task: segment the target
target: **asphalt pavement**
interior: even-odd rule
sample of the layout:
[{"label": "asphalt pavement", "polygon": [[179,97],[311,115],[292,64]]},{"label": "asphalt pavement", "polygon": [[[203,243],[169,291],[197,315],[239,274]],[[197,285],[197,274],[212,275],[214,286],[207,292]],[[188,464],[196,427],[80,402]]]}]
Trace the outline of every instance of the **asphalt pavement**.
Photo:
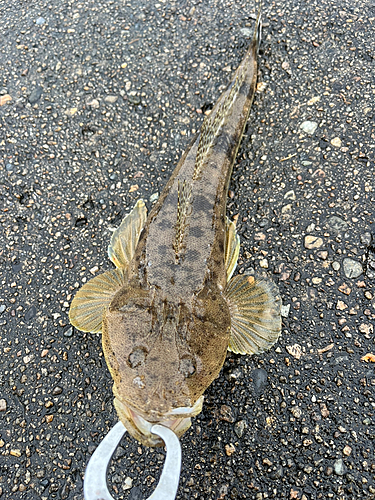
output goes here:
[{"label": "asphalt pavement", "polygon": [[[93,276],[112,267],[106,253],[111,231],[140,197],[151,209],[182,153],[226,85],[245,52],[253,31],[256,6],[247,1],[108,1],[0,1],[0,499],[81,499],[85,466],[96,447],[117,420],[112,401],[112,382],[102,354],[100,335],[77,332],[68,324],[69,303],[79,287]],[[248,126],[236,161],[228,202],[228,217],[237,215],[241,249],[238,272],[253,271],[270,276],[279,286],[283,303],[283,335],[272,350],[260,356],[228,355],[220,376],[207,391],[203,411],[182,439],[183,465],[177,499],[375,499],[375,363],[375,290],[374,163],[375,141],[375,1],[276,0],[263,5],[263,38],[259,58],[259,83]],[[159,477],[164,459],[164,449],[147,449],[125,436],[109,469],[113,497],[136,500],[149,496]]]}]

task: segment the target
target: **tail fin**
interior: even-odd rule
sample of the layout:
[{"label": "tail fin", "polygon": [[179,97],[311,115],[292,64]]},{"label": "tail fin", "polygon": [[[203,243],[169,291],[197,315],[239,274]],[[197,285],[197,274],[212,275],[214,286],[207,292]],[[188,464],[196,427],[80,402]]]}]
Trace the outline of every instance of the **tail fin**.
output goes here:
[{"label": "tail fin", "polygon": [[260,4],[255,27],[253,37],[253,43],[255,46],[257,54],[258,53],[261,40],[262,23],[261,14],[262,6],[262,2],[260,2]]}]

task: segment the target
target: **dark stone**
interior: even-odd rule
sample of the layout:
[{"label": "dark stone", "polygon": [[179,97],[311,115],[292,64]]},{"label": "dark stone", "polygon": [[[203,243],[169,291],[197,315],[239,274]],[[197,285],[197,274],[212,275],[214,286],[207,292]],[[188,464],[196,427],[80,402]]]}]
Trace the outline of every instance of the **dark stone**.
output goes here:
[{"label": "dark stone", "polygon": [[230,407],[226,405],[222,405],[220,409],[220,414],[219,416],[220,420],[226,421],[232,423],[236,420],[235,419],[233,415],[232,410]]},{"label": "dark stone", "polygon": [[69,494],[69,487],[68,483],[65,483],[61,489],[60,494],[60,496],[61,500],[66,500]]},{"label": "dark stone", "polygon": [[278,480],[282,478],[284,474],[283,468],[280,464],[279,467],[278,465],[275,471],[274,471],[270,474],[270,478],[274,480]]},{"label": "dark stone", "polygon": [[267,372],[263,369],[256,369],[251,372],[251,377],[253,381],[254,387],[255,392],[259,395],[263,393],[265,388],[267,385],[267,376],[268,376]]},{"label": "dark stone", "polygon": [[44,479],[40,481],[40,485],[44,488],[47,488],[49,484],[49,480],[48,479]]},{"label": "dark stone", "polygon": [[142,492],[141,491],[139,487],[133,487],[130,491],[128,498],[128,500],[142,500],[143,498]]},{"label": "dark stone", "polygon": [[81,227],[86,225],[87,223],[87,218],[85,217],[80,217],[76,219],[75,223],[75,227]]},{"label": "dark stone", "polygon": [[238,491],[236,487],[235,486],[232,490],[230,495],[231,499],[236,499],[238,496]]},{"label": "dark stone", "polygon": [[115,460],[120,459],[126,456],[126,451],[123,447],[119,446],[116,449],[114,456],[114,458]]},{"label": "dark stone", "polygon": [[131,104],[135,105],[139,105],[141,102],[141,98],[139,96],[135,95],[128,94],[128,100]]},{"label": "dark stone", "polygon": [[14,273],[18,273],[22,268],[22,263],[14,263],[12,266],[12,270]]},{"label": "dark stone", "polygon": [[35,306],[34,305],[30,307],[27,312],[26,312],[24,317],[26,322],[30,321],[31,319],[35,317],[37,311]]},{"label": "dark stone", "polygon": [[41,96],[43,91],[42,87],[38,86],[31,92],[28,99],[30,104],[34,104],[39,100]]}]

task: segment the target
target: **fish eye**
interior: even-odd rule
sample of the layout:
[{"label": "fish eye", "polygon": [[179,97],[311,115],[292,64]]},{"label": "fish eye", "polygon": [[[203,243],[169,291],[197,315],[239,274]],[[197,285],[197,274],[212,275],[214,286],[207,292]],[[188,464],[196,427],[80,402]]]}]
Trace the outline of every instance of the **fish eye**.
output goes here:
[{"label": "fish eye", "polygon": [[144,347],[136,347],[130,354],[128,358],[128,363],[130,367],[134,369],[135,368],[144,364],[147,357],[148,352],[147,351]]},{"label": "fish eye", "polygon": [[194,375],[196,371],[196,365],[194,360],[189,356],[185,356],[181,358],[179,366],[179,370],[182,375],[186,378],[188,378]]}]

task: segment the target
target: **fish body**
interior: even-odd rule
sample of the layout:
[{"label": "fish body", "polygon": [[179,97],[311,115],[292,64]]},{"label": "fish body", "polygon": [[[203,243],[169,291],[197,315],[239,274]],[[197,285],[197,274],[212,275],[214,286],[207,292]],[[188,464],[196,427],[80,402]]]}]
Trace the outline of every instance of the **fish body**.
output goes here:
[{"label": "fish body", "polygon": [[226,218],[226,199],[233,165],[249,114],[255,91],[257,74],[257,56],[260,37],[260,15],[258,17],[253,40],[231,83],[204,121],[200,132],[189,145],[148,217],[144,203],[140,200],[112,236],[108,253],[116,268],[92,279],[78,292],[71,305],[70,318],[73,325],[84,331],[101,331],[104,355],[114,383],[115,406],[120,419],[135,438],[149,446],[161,445],[162,441],[150,432],[151,425],[159,422],[172,428],[179,437],[190,425],[190,419],[201,411],[204,392],[220,372],[228,349],[238,353],[257,353],[269,348],[280,335],[280,298],[276,286],[266,279],[243,275],[232,278],[239,251],[239,239],[235,231],[235,225]]}]

